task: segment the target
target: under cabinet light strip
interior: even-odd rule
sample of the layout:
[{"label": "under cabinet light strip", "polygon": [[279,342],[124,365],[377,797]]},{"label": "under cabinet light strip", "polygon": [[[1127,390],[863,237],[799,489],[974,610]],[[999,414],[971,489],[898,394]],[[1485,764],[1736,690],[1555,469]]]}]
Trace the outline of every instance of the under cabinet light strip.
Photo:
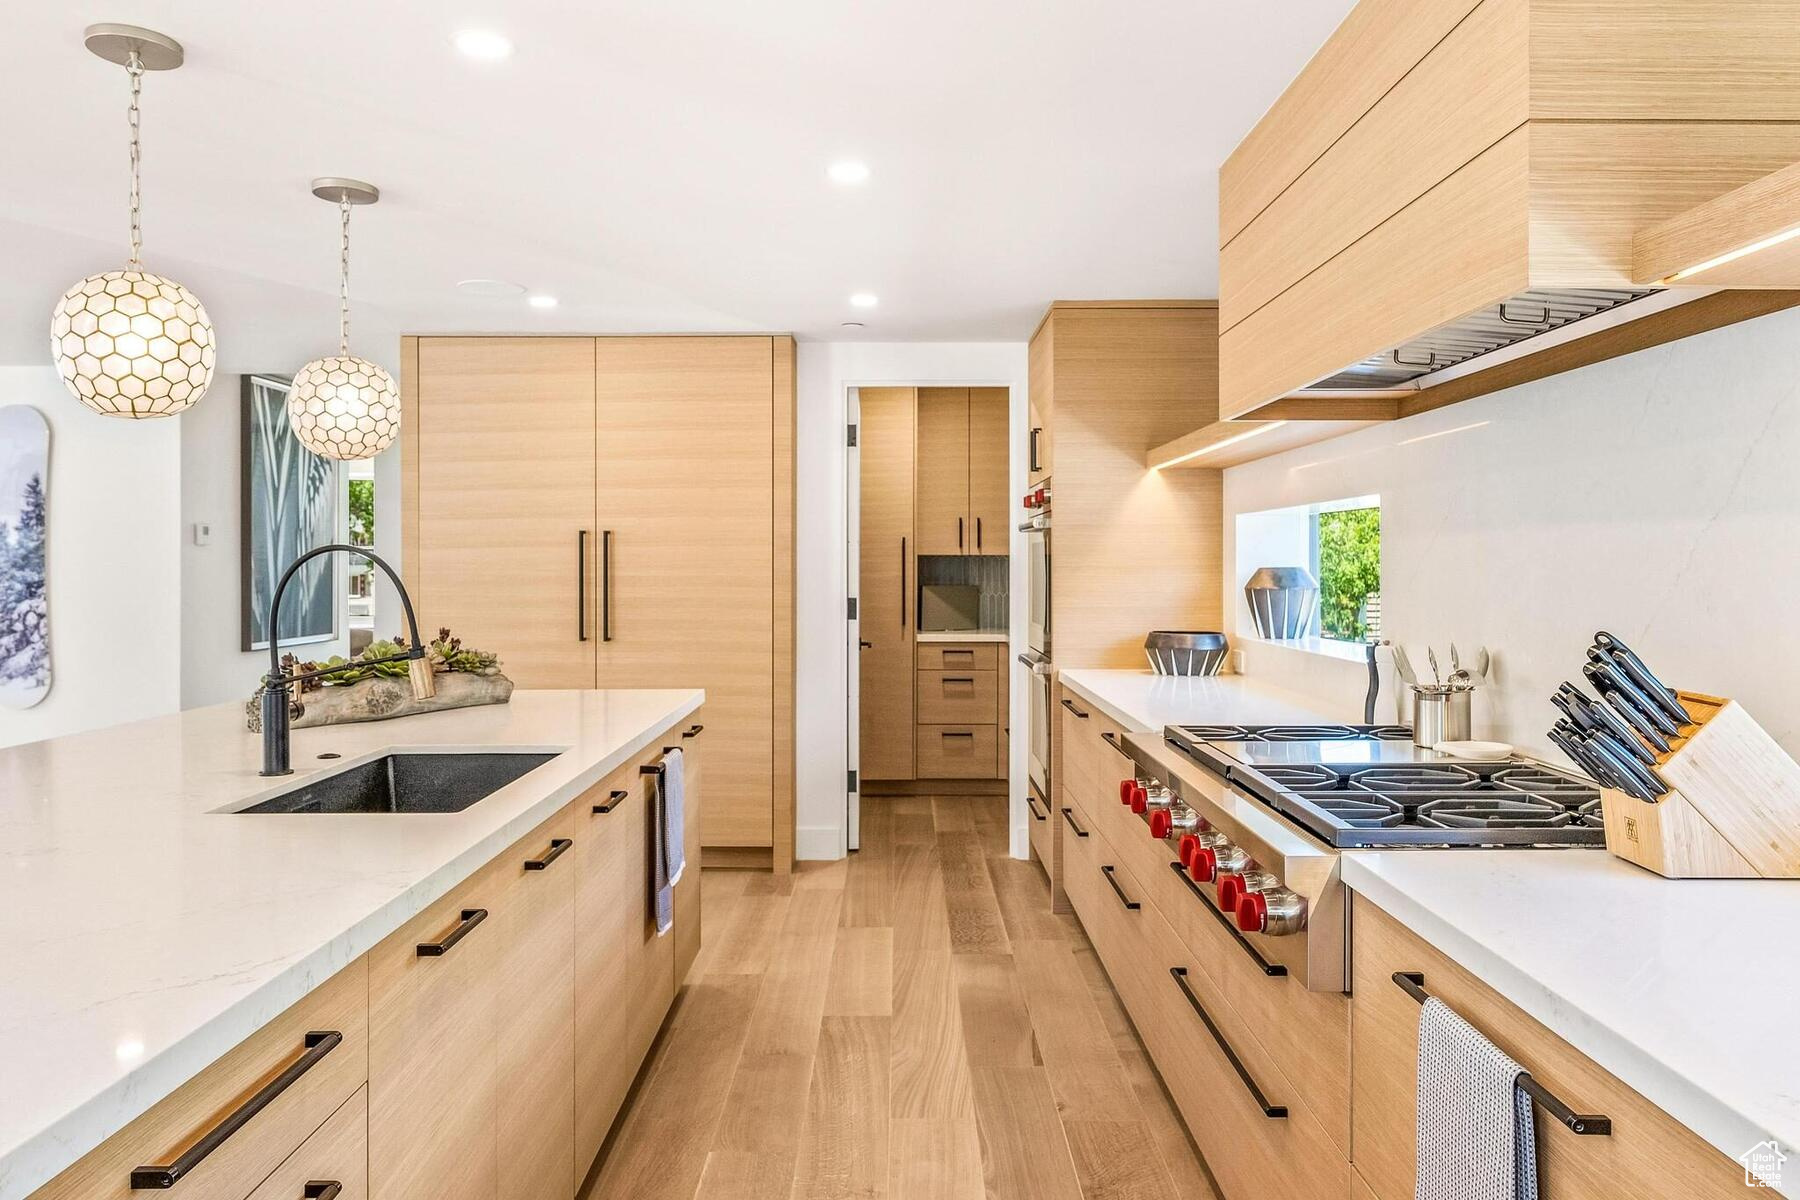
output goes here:
[{"label": "under cabinet light strip", "polygon": [[1161,470],[1197,458],[1212,454],[1228,447],[1272,431],[1290,423],[1285,420],[1276,420],[1233,436],[1208,446],[1170,459],[1155,465],[1152,469]]}]

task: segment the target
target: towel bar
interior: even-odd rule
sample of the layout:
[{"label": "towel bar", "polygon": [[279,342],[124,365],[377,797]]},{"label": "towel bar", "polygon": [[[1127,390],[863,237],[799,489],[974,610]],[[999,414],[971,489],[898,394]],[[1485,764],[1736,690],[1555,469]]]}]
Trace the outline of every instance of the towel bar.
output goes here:
[{"label": "towel bar", "polygon": [[[1611,1136],[1611,1119],[1605,1115],[1576,1113],[1557,1097],[1546,1089],[1527,1072],[1520,1072],[1515,1083],[1536,1101],[1538,1105],[1576,1134],[1594,1136]],[[1391,977],[1393,982],[1420,1004],[1431,998],[1424,986],[1424,975],[1418,972],[1394,972]]]}]

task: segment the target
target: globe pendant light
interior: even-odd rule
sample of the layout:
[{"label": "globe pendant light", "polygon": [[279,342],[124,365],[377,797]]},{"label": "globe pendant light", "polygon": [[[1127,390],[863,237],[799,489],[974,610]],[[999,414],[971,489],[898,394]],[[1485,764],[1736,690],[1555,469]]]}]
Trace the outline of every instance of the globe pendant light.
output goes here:
[{"label": "globe pendant light", "polygon": [[338,205],[340,218],[340,342],[338,354],[309,361],[294,377],[288,400],[289,421],[297,437],[313,453],[333,460],[371,459],[387,448],[398,434],[400,423],[399,391],[391,375],[378,364],[348,354],[349,303],[348,294],[350,207],[377,203],[380,191],[373,185],[350,179],[322,178],[313,181],[312,194]]},{"label": "globe pendant light", "polygon": [[87,28],[85,46],[102,59],[125,66],[130,80],[129,128],[130,162],[130,259],[126,269],[87,277],[69,289],[52,312],[52,354],[62,380],[76,398],[101,415],[139,419],[175,415],[202,399],[211,381],[215,362],[215,334],[203,304],[178,282],[143,271],[141,260],[139,102],[143,72],[177,69],[184,59],[181,44],[158,33],[129,25],[105,24]]}]

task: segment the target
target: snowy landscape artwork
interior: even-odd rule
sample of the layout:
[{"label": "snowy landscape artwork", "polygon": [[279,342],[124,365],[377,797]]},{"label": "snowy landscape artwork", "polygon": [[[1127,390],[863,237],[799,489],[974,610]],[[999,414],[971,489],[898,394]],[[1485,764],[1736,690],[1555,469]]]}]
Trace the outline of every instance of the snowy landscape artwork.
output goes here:
[{"label": "snowy landscape artwork", "polygon": [[46,582],[46,495],[48,479],[49,428],[42,414],[27,405],[0,407],[0,707],[29,708],[44,699],[51,681]]}]

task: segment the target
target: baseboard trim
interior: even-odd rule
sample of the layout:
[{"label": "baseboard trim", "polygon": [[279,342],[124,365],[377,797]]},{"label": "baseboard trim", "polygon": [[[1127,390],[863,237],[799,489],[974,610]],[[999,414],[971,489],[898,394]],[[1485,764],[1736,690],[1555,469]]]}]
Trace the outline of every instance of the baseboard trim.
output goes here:
[{"label": "baseboard trim", "polygon": [[865,797],[937,795],[952,796],[983,795],[1007,795],[1010,788],[1006,779],[987,779],[863,780],[860,786],[860,794]]},{"label": "baseboard trim", "polygon": [[702,846],[701,865],[703,869],[747,870],[773,870],[773,850],[768,847],[730,847]]}]

